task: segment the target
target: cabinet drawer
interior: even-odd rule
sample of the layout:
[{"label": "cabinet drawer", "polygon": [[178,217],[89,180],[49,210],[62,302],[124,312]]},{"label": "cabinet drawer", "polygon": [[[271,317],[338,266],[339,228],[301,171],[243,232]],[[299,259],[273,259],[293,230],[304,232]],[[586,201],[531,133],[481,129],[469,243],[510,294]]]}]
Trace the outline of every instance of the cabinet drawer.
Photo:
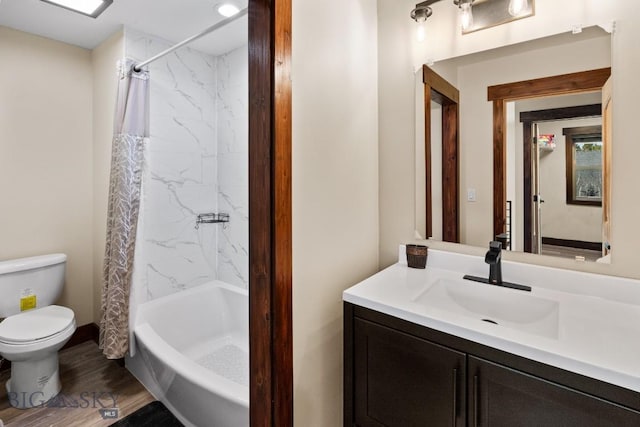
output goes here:
[{"label": "cabinet drawer", "polygon": [[362,427],[375,426],[400,427],[423,426],[465,426],[466,401],[464,389],[465,385],[466,359],[464,354],[405,333],[399,332],[371,322],[356,318],[354,323],[355,333],[354,357],[356,361],[354,376],[355,424]]},{"label": "cabinet drawer", "polygon": [[624,407],[552,382],[547,381],[495,363],[469,355],[468,359],[469,371],[468,385],[470,405],[470,426],[475,427],[600,427],[640,427],[640,413]]}]

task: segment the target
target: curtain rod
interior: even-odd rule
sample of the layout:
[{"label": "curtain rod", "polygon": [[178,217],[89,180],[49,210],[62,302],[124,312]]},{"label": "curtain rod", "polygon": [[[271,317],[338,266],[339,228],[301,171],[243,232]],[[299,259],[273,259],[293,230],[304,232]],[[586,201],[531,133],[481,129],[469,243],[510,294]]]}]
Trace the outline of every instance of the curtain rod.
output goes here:
[{"label": "curtain rod", "polygon": [[230,17],[224,19],[209,27],[197,34],[188,38],[181,42],[150,58],[145,61],[138,63],[133,66],[133,70],[137,72],[141,71],[142,67],[143,67],[180,48],[212,32],[246,15],[248,11],[248,8],[244,8],[236,14]]}]

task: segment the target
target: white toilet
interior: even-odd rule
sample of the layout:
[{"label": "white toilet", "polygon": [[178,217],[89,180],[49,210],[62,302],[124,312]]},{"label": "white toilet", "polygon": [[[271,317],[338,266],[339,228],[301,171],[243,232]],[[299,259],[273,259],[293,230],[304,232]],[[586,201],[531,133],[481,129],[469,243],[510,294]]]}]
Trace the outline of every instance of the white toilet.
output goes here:
[{"label": "white toilet", "polygon": [[0,261],[0,318],[6,318],[0,322],[0,356],[11,362],[11,377],[6,385],[9,401],[12,406],[23,409],[40,406],[58,394],[61,388],[58,369],[58,352],[71,337],[76,328],[74,313],[70,308],[52,305],[61,294],[64,283],[66,258],[65,254],[46,255],[5,261]]}]

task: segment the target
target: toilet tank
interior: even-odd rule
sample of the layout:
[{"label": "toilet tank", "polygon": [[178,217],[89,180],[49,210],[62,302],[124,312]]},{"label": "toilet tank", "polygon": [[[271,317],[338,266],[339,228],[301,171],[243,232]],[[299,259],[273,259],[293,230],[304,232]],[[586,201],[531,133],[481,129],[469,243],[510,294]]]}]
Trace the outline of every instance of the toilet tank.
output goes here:
[{"label": "toilet tank", "polygon": [[12,260],[0,261],[0,318],[7,317],[21,312],[26,309],[43,307],[54,304],[59,297],[63,289],[65,274],[66,254],[50,254]]}]

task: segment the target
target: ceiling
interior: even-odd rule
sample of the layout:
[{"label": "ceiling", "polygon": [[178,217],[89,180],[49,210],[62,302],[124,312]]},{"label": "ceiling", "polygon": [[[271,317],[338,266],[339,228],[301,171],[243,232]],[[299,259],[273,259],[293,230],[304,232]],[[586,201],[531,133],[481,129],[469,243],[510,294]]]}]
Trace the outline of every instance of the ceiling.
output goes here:
[{"label": "ceiling", "polygon": [[[179,42],[197,33],[223,19],[217,12],[215,6],[224,0],[116,0],[96,19],[89,17],[37,0],[0,0],[0,25],[89,49],[93,49],[124,26],[174,42]],[[226,52],[247,42],[247,16],[244,17],[190,44],[191,48],[215,55]],[[246,7],[249,0],[234,0],[240,7]]]}]

